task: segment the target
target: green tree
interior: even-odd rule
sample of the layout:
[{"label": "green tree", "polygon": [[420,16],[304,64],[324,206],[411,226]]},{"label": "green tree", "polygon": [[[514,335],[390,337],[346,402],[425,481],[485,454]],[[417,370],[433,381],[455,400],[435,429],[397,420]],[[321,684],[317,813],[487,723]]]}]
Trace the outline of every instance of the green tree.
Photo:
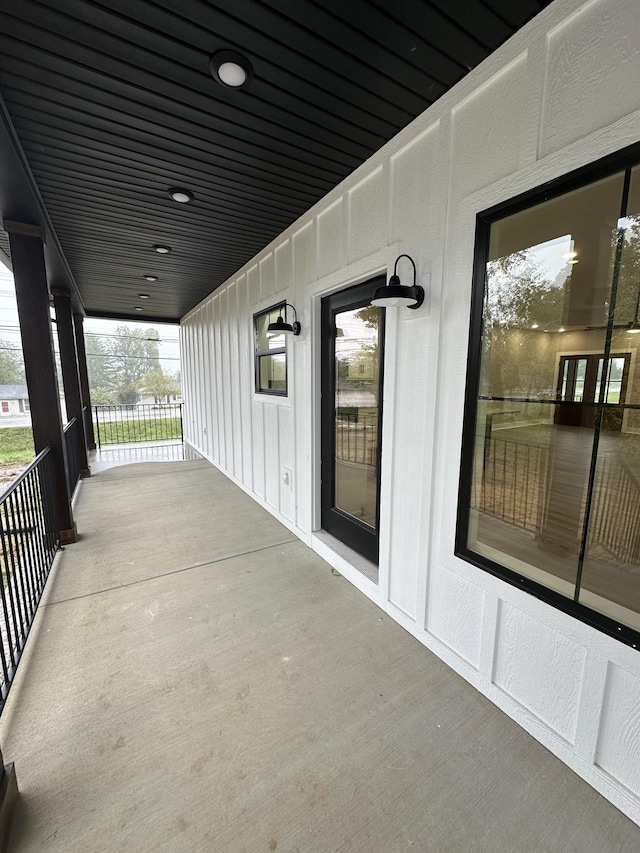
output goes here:
[{"label": "green tree", "polygon": [[159,334],[155,329],[145,330],[138,328],[131,329],[125,326],[118,326],[115,331],[115,337],[110,340],[109,347],[110,361],[120,387],[137,387],[148,373],[157,367],[159,356],[159,350],[158,346]]},{"label": "green tree", "polygon": [[557,329],[562,326],[568,290],[567,285],[568,269],[560,272],[552,282],[540,270],[538,263],[524,250],[488,263],[485,293],[481,390],[483,394],[507,394],[534,396],[551,386],[554,377],[555,355],[551,341],[534,330]]},{"label": "green tree", "polygon": [[169,402],[169,397],[180,393],[180,385],[178,377],[174,374],[170,372],[165,372],[160,366],[148,372],[144,380],[144,388],[146,393],[153,396],[156,403],[160,403],[164,401]]},{"label": "green tree", "polygon": [[89,386],[92,392],[92,402],[94,389],[107,389],[115,387],[115,374],[110,360],[108,347],[105,339],[94,334],[85,335],[85,343],[87,358],[87,367],[89,379]]},{"label": "green tree", "polygon": [[640,216],[627,218],[623,236],[619,231],[615,230],[612,241],[612,268],[618,247],[618,241],[621,237],[619,245],[621,250],[615,309],[615,325],[623,325],[639,319],[640,309]]},{"label": "green tree", "polygon": [[117,403],[116,392],[112,389],[103,387],[91,388],[91,401],[92,405],[113,405]]},{"label": "green tree", "polygon": [[118,403],[126,405],[132,405],[137,403],[139,399],[139,389],[136,385],[129,383],[124,383],[119,386],[115,393],[116,399]]},{"label": "green tree", "polygon": [[0,339],[0,385],[25,384],[25,378],[24,365],[20,348],[13,342]]},{"label": "green tree", "polygon": [[559,275],[554,282],[550,281],[541,274],[536,263],[529,259],[526,252],[518,252],[507,258],[489,262],[487,266],[487,284],[485,294],[485,324],[498,323],[504,327],[515,326],[529,328],[535,324],[541,328],[562,324],[566,293],[567,271]]},{"label": "green tree", "polygon": [[101,388],[101,396],[106,404],[107,400],[104,391],[110,391],[113,402],[128,404],[137,402],[140,390],[148,373],[158,369],[159,350],[158,345],[159,335],[155,329],[147,330],[120,325],[112,336],[86,335],[87,362],[91,392]]}]

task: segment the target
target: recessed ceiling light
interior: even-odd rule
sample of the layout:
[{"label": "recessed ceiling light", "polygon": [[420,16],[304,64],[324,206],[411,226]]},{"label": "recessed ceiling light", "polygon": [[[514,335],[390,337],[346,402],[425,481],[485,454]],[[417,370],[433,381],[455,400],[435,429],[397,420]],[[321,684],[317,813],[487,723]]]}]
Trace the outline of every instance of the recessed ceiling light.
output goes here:
[{"label": "recessed ceiling light", "polygon": [[572,250],[565,252],[562,256],[562,258],[566,260],[570,260],[577,257],[577,251],[573,250]]},{"label": "recessed ceiling light", "polygon": [[214,78],[220,83],[225,86],[233,88],[241,88],[249,84],[253,77],[253,70],[249,61],[243,56],[235,51],[223,50],[215,53],[210,60],[210,70]]},{"label": "recessed ceiling light", "polygon": [[150,275],[144,275],[143,277],[146,281],[153,282],[157,281],[158,280],[158,276]]},{"label": "recessed ceiling light", "polygon": [[191,202],[194,198],[194,194],[188,190],[177,188],[169,188],[169,194],[173,200],[179,203],[185,204]]},{"label": "recessed ceiling light", "polygon": [[135,306],[135,310],[138,311],[143,311],[143,308],[140,306]]},{"label": "recessed ceiling light", "polygon": [[161,254],[167,254],[171,252],[171,248],[167,246],[155,244],[152,248],[158,253]]},{"label": "recessed ceiling light", "polygon": [[217,69],[218,75],[221,81],[228,86],[238,88],[245,84],[247,76],[245,70],[238,64],[234,62],[228,61],[219,65]]},{"label": "recessed ceiling light", "polygon": [[560,327],[558,330],[559,333],[561,333],[565,332],[565,328],[564,327]]},{"label": "recessed ceiling light", "polygon": [[[138,297],[142,299],[146,299],[150,298],[148,293],[137,293]],[[142,310],[141,307],[140,310]]]},{"label": "recessed ceiling light", "polygon": [[537,329],[539,328],[538,324],[535,323],[531,325],[531,329]]}]

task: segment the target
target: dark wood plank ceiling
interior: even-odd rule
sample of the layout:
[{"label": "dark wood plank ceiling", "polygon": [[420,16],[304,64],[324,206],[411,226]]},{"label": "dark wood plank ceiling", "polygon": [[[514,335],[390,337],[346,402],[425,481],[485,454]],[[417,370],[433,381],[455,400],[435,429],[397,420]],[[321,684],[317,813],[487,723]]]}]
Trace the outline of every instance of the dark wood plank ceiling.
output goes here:
[{"label": "dark wood plank ceiling", "polygon": [[[242,0],[0,0],[0,90],[88,315],[177,320],[541,10],[549,0]],[[222,87],[209,72],[209,56],[221,49],[239,50],[251,63],[255,74],[246,90]],[[173,185],[195,192],[194,202],[180,206],[167,195]],[[158,242],[171,246],[172,253],[161,257],[151,249]],[[135,295],[143,290],[151,295],[143,304]],[[159,276],[154,284],[143,281],[145,273]]]}]

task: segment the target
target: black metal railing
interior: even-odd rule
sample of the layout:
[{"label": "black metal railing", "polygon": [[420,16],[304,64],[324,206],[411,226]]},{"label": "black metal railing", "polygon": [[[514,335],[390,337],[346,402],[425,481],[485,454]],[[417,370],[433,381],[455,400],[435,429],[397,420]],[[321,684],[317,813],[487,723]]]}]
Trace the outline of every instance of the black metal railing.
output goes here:
[{"label": "black metal railing", "polygon": [[136,443],[183,440],[182,403],[170,404],[110,405],[93,406],[93,411],[96,439],[99,447],[106,445],[118,445]]},{"label": "black metal railing", "polygon": [[[474,508],[503,521],[536,533],[544,529],[551,485],[550,452],[548,447],[509,440],[485,438],[477,450],[477,474],[473,486],[472,499]],[[603,547],[617,560],[628,565],[640,565],[640,484],[621,460],[604,456],[598,460],[596,480],[590,510],[588,543],[590,547]]]},{"label": "black metal railing", "polygon": [[343,411],[337,415],[335,429],[335,457],[341,461],[372,466],[376,464],[376,458],[378,442],[378,418],[376,413],[348,412]]},{"label": "black metal railing", "polygon": [[59,544],[59,532],[53,495],[53,469],[50,448],[45,448],[0,497],[0,566],[2,574],[0,589],[0,711],[3,707],[23,650]]},{"label": "black metal railing", "polygon": [[95,440],[93,434],[92,410],[90,406],[84,406],[82,412],[83,422],[86,440],[88,449],[95,449]]},{"label": "black metal railing", "polygon": [[473,495],[474,507],[500,519],[529,530],[538,531],[542,527],[548,499],[548,487],[549,451],[547,447],[503,439],[487,438],[477,450],[482,453],[481,474],[474,480]]},{"label": "black metal railing", "polygon": [[628,565],[640,565],[640,485],[622,462],[605,458],[599,460],[590,517],[589,536],[589,546],[601,545],[620,561]]},{"label": "black metal railing", "polygon": [[64,427],[64,436],[66,451],[70,493],[73,494],[80,478],[81,469],[80,462],[80,443],[83,439],[79,425],[75,417]]}]

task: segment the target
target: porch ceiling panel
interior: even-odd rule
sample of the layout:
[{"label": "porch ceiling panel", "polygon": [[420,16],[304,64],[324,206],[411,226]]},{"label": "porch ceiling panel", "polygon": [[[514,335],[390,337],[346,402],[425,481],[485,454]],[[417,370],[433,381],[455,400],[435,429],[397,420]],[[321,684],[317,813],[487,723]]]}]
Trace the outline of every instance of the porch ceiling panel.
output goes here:
[{"label": "porch ceiling panel", "polygon": [[[87,314],[177,320],[228,277],[542,9],[551,0],[430,0],[215,0],[20,0],[0,0],[0,92],[73,279]],[[219,85],[209,72],[210,55],[223,48],[238,51],[250,61],[255,75],[247,87],[239,91]],[[192,191],[196,198],[186,206],[173,202],[167,190],[174,185]],[[134,312],[140,290],[150,293],[142,313]],[[173,252],[161,257],[151,247],[165,242]],[[156,283],[144,282],[145,273],[159,276]]]}]

